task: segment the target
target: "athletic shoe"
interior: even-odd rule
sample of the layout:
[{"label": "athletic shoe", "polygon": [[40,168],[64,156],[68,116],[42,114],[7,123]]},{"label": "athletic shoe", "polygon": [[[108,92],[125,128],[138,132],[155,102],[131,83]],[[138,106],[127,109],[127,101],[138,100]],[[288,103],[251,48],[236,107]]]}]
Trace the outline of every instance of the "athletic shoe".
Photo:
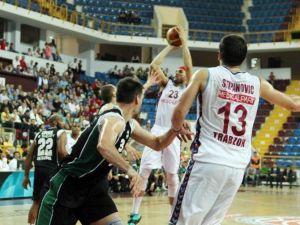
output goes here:
[{"label": "athletic shoe", "polygon": [[133,225],[138,224],[142,217],[140,214],[132,214],[134,213],[130,214],[130,218],[128,222],[128,225]]}]

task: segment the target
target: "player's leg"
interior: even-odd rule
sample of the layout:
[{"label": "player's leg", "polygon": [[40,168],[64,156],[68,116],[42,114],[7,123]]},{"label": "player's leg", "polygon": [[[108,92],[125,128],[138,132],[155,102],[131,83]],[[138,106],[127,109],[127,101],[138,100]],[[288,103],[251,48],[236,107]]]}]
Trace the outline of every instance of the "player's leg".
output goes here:
[{"label": "player's leg", "polygon": [[166,181],[168,188],[168,192],[169,202],[171,206],[172,206],[176,191],[177,191],[179,184],[179,178],[178,173],[180,162],[180,141],[176,138],[167,148],[162,151],[162,160],[164,169],[166,173]]},{"label": "player's leg", "polygon": [[[140,172],[139,173],[143,176],[145,180],[144,185],[144,190],[146,190],[147,184],[148,179],[153,168],[154,169],[161,168],[162,166],[162,159],[161,161],[162,156],[162,152],[155,151],[149,148],[150,147],[145,147],[142,156],[140,168]],[[141,216],[139,212],[143,196],[139,196],[141,197],[134,198],[133,202],[132,211],[130,215],[130,217],[128,221],[128,225],[131,225],[136,224],[141,220]],[[154,135],[160,135],[163,131],[160,129],[154,126],[151,131]]]},{"label": "player's leg", "polygon": [[84,204],[79,207],[74,211],[77,218],[78,218],[82,225],[122,225],[120,217],[116,206],[114,202],[108,192],[105,183],[108,181],[104,180],[100,180],[99,182],[94,185],[89,190],[89,195]]},{"label": "player's leg", "polygon": [[30,224],[35,224],[35,223],[37,216],[40,204],[40,201],[38,200],[34,200],[31,206],[29,211],[28,216],[27,222]]},{"label": "player's leg", "polygon": [[178,190],[173,207],[173,212],[170,221],[170,225],[194,225],[203,224],[203,221],[207,215],[210,211],[222,190],[226,182],[229,178],[223,175],[224,167],[214,164],[202,163],[191,160],[188,167],[184,177]]},{"label": "player's leg", "polygon": [[36,167],[35,169],[34,176],[33,192],[33,196],[32,198],[33,202],[29,211],[28,216],[28,223],[31,224],[35,224],[35,223],[37,216],[42,196],[42,191],[46,182],[48,181],[49,170],[47,170],[44,168],[40,167]]},{"label": "player's leg", "polygon": [[[136,224],[141,220],[141,216],[139,212],[143,197],[141,196],[134,198],[133,201],[132,209],[128,223],[129,225]],[[144,168],[140,167],[140,171],[139,173],[144,179],[145,180],[144,185],[144,193],[145,191],[147,186],[147,182],[152,170],[153,169]]]},{"label": "player's leg", "polygon": [[37,218],[36,225],[66,225],[73,224],[69,222],[74,220],[73,219],[73,218],[70,211],[67,207],[62,206],[59,202],[60,202],[59,196],[61,196],[65,194],[60,192],[63,190],[65,185],[65,181],[66,177],[60,173],[58,173],[51,179],[50,184],[50,188],[45,195],[42,200],[40,206]]},{"label": "player's leg", "polygon": [[222,182],[226,181],[225,182],[221,191],[213,206],[205,217],[203,221],[203,225],[220,224],[221,224],[239,188],[242,182],[244,171],[245,170],[226,167],[224,166],[223,172],[222,174],[224,178]]}]

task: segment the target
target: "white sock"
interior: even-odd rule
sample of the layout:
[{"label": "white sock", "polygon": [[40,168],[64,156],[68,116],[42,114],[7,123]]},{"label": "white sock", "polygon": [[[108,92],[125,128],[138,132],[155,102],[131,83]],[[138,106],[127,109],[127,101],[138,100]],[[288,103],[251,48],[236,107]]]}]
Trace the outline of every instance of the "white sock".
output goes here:
[{"label": "white sock", "polygon": [[132,209],[132,213],[134,214],[138,214],[139,212],[139,211],[143,197],[136,197],[138,198],[134,198]]}]

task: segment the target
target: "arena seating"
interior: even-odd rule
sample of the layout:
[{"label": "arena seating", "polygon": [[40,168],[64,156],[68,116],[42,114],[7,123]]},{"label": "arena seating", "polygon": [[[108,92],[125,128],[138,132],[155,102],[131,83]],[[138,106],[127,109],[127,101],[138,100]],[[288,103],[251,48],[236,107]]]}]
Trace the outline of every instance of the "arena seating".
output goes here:
[{"label": "arena seating", "polygon": [[[249,10],[251,14],[251,19],[247,20],[248,30],[250,33],[247,37],[249,42],[253,43],[254,42],[263,42],[284,41],[284,37],[283,33],[277,32],[274,33],[274,31],[284,30],[288,29],[289,24],[292,20],[293,15],[296,13],[296,8],[299,4],[299,1],[283,0],[253,0],[253,6],[250,7]],[[251,36],[251,32],[261,32],[261,35],[252,35]]]},{"label": "arena seating", "polygon": [[[204,0],[186,0],[182,1],[176,0],[138,0],[133,2],[128,0],[75,0],[73,5],[69,3],[65,0],[57,0],[58,6],[63,6],[69,10],[69,14],[73,11],[78,10],[78,24],[86,26],[90,26],[92,20],[93,28],[97,30],[101,28],[105,32],[111,34],[154,37],[157,35],[151,22],[153,17],[153,5],[160,5],[182,7],[186,15],[189,22],[189,35],[192,40],[208,41],[219,42],[225,33],[231,32],[244,33],[249,42],[253,43],[258,42],[264,42],[283,41],[286,37],[280,32],[273,32],[287,29],[300,2],[299,0],[253,0],[253,5],[249,9],[251,17],[247,22],[246,26],[243,25],[243,20],[245,16],[241,9],[243,4],[243,0],[215,0],[208,2]],[[140,25],[126,24],[122,24],[118,23],[118,15],[124,10],[137,12],[141,20]],[[31,10],[39,12],[41,7],[35,2],[31,2],[30,6],[27,0],[18,0],[18,6],[25,8],[30,7]],[[6,3],[15,4],[16,0],[7,0]]]}]

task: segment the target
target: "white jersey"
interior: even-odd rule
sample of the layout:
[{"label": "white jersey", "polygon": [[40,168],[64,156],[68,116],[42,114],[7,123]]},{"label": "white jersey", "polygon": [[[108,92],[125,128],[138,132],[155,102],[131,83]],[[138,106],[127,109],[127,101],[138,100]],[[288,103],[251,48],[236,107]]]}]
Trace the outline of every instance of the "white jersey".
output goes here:
[{"label": "white jersey", "polygon": [[76,142],[78,138],[76,140],[72,138],[74,137],[71,136],[71,133],[69,133],[68,132],[67,137],[66,149],[69,155],[70,153],[71,155],[72,147]]},{"label": "white jersey", "polygon": [[185,89],[185,86],[181,85],[177,86],[175,86],[172,80],[169,80],[166,86],[161,93],[161,95],[158,102],[156,111],[155,124],[156,125],[169,128],[172,126],[171,120],[173,112],[176,106],[179,101],[179,99]]},{"label": "white jersey", "polygon": [[196,127],[197,132],[192,147],[194,160],[203,162],[219,164],[231,167],[245,169],[250,160],[251,156],[251,148],[252,128],[256,116],[260,93],[260,82],[259,78],[248,73],[240,72],[234,74],[230,70],[223,66],[213,67],[208,69],[209,75],[207,85],[201,95],[198,96],[200,103],[198,119]]}]

